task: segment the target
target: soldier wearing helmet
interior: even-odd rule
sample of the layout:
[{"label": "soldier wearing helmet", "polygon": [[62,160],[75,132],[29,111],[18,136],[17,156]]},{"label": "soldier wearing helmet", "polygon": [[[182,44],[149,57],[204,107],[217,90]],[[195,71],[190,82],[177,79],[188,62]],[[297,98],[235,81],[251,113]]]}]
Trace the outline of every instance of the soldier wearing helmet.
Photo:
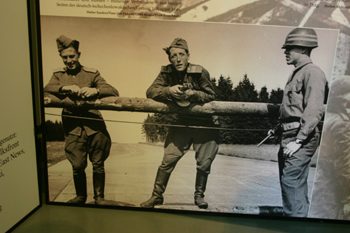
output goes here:
[{"label": "soldier wearing helmet", "polygon": [[[87,184],[85,170],[87,166],[87,156],[90,160],[93,168],[93,180],[95,204],[100,205],[106,205],[104,198],[105,175],[104,162],[109,155],[111,144],[111,140],[100,112],[94,109],[86,110],[71,108],[65,108],[62,112],[62,121],[66,136],[65,141],[65,154],[72,165],[74,185],[75,185],[76,196],[67,203],[80,204],[85,204],[87,197]],[[79,51],[79,41],[70,39],[62,34],[56,41],[59,54],[65,66],[66,67],[55,69],[49,82],[45,87],[44,91],[60,98],[69,98],[73,100],[77,100],[95,98],[101,98],[109,96],[119,96],[118,91],[104,80],[97,69],[82,66],[79,61],[81,53]],[[97,120],[88,120],[92,118]]]},{"label": "soldier wearing helmet", "polygon": [[308,28],[296,28],[289,33],[282,48],[285,49],[286,63],[295,67],[289,77],[284,90],[284,94],[281,106],[279,112],[279,119],[281,126],[278,132],[280,135],[280,148],[278,154],[279,169],[283,206],[284,216],[303,217],[307,217],[309,206],[307,181],[309,170],[309,163],[319,144],[320,133],[317,126],[324,114],[324,103],[327,91],[327,81],[324,72],[317,66],[313,64],[310,57],[312,49],[318,47],[317,36],[315,30]]},{"label": "soldier wearing helmet", "polygon": [[[164,146],[164,156],[161,164],[158,169],[151,198],[145,202],[141,203],[141,207],[148,208],[163,204],[163,197],[169,178],[177,163],[181,158],[190,148],[192,144],[196,154],[195,156],[197,164],[196,168],[197,170],[195,185],[194,202],[198,207],[204,209],[208,208],[208,204],[204,199],[208,176],[210,172],[212,163],[218,150],[218,142],[219,134],[218,130],[195,128],[189,126],[214,126],[213,120],[211,116],[203,117],[199,118],[186,115],[179,115],[176,124],[188,126],[182,128],[170,127]],[[215,99],[215,92],[208,71],[201,66],[189,63],[189,51],[187,43],[184,39],[176,38],[169,47],[164,49],[171,64],[162,67],[158,76],[146,92],[147,97],[158,101],[167,102],[175,102],[182,107],[187,107],[191,102],[203,103],[211,101]]]}]

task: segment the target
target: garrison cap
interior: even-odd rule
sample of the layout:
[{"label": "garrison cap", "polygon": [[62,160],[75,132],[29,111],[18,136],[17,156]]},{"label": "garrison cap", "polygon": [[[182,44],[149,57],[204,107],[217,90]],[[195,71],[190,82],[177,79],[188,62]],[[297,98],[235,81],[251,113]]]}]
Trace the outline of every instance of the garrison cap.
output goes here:
[{"label": "garrison cap", "polygon": [[73,40],[63,35],[60,35],[56,40],[57,44],[57,48],[59,52],[60,52],[65,49],[71,46],[77,51],[78,51],[79,47],[79,41],[75,40]]},{"label": "garrison cap", "polygon": [[188,53],[189,51],[188,46],[186,40],[185,40],[181,38],[175,38],[174,40],[169,47],[163,48],[163,49],[169,56],[170,52],[170,49],[174,47],[175,48],[180,48],[185,49]]}]

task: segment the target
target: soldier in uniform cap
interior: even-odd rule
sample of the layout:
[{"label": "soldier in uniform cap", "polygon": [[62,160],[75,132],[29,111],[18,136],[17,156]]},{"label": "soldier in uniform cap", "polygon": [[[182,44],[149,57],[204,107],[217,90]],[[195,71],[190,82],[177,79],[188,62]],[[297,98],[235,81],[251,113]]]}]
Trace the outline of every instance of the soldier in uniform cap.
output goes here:
[{"label": "soldier in uniform cap", "polygon": [[289,77],[284,90],[284,94],[279,112],[279,119],[281,126],[277,132],[280,137],[280,148],[278,154],[279,171],[283,205],[283,212],[285,216],[300,217],[307,217],[309,208],[308,189],[307,181],[310,161],[319,144],[320,133],[317,126],[324,114],[324,104],[327,93],[327,81],[324,72],[317,66],[313,64],[310,57],[312,49],[318,47],[317,36],[315,30],[308,28],[296,28],[289,33],[282,48],[285,49],[286,63],[295,67]]},{"label": "soldier in uniform cap", "polygon": [[[87,156],[90,160],[93,168],[93,180],[95,204],[100,205],[105,205],[104,195],[105,177],[104,162],[109,155],[111,144],[111,140],[100,112],[93,109],[87,110],[65,108],[62,112],[62,121],[66,136],[65,143],[65,153],[73,168],[73,176],[76,193],[76,197],[68,201],[68,203],[83,204],[86,202],[87,196],[86,177],[85,170],[87,166]],[[55,69],[49,82],[45,87],[44,91],[60,98],[64,98],[68,97],[74,101],[83,99],[87,100],[93,98],[93,99],[111,96],[119,96],[118,91],[104,80],[97,69],[82,66],[79,61],[81,53],[79,51],[79,41],[70,39],[62,34],[57,40],[57,45],[58,51],[66,67]],[[92,117],[97,120],[91,120]]]},{"label": "soldier in uniform cap", "polygon": [[[195,183],[194,202],[198,207],[204,209],[208,208],[208,204],[204,199],[208,176],[210,172],[211,165],[218,151],[218,130],[209,129],[192,128],[188,126],[206,126],[211,127],[215,125],[211,116],[199,117],[184,115],[179,115],[176,124],[186,126],[184,127],[170,127],[164,146],[164,156],[161,164],[158,169],[151,198],[145,202],[141,203],[141,207],[148,208],[163,204],[163,197],[169,178],[177,163],[192,145],[195,152],[196,166],[197,171]],[[152,84],[148,89],[146,94],[148,98],[163,102],[176,102],[179,106],[184,107],[188,106],[191,102],[204,103],[214,100],[216,95],[207,70],[201,66],[188,63],[190,56],[188,46],[186,41],[180,38],[176,38],[169,47],[164,49],[171,64],[162,67],[160,73]]]}]

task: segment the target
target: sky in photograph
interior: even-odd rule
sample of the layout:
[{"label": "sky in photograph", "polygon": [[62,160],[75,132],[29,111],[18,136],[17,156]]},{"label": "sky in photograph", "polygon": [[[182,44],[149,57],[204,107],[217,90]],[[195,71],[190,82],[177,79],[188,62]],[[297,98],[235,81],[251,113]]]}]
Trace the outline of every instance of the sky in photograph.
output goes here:
[{"label": "sky in photograph", "polygon": [[[41,25],[43,84],[47,84],[51,78],[53,70],[64,65],[57,51],[56,39],[60,34],[80,41],[81,64],[85,66],[98,69],[107,82],[116,88],[122,97],[136,97],[145,98],[146,90],[152,83],[159,73],[161,66],[169,63],[167,56],[162,48],[169,46],[175,37],[180,37],[186,39],[189,47],[191,63],[201,65],[209,71],[211,77],[217,79],[221,76],[230,77],[235,87],[246,73],[258,91],[265,85],[270,93],[271,89],[283,88],[291,71],[295,67],[286,65],[284,52],[281,48],[287,35],[293,28],[287,27],[244,25],[212,23],[200,23],[146,20],[92,18],[41,16]],[[332,69],[338,35],[338,30],[316,29],[320,46],[313,51],[311,57],[314,63],[324,71],[329,81],[331,79]],[[141,132],[141,124],[135,124],[106,121],[113,142],[132,143],[146,141]],[[108,111],[102,111],[105,120],[141,122],[146,118],[147,113],[139,113]],[[60,114],[61,109],[45,108],[46,112]],[[45,116],[47,120],[60,120],[60,117]]]}]

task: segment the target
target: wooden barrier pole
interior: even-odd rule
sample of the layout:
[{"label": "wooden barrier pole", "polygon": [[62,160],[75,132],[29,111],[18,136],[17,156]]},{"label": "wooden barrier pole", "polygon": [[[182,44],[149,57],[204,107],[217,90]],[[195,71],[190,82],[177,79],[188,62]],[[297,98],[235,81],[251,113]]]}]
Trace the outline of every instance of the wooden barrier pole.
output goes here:
[{"label": "wooden barrier pole", "polygon": [[187,107],[179,107],[176,103],[170,102],[168,103],[158,102],[151,99],[143,98],[115,97],[110,97],[94,100],[84,101],[86,100],[73,101],[68,97],[61,99],[53,95],[45,94],[44,101],[44,107],[65,108],[83,108],[105,110],[120,111],[141,112],[164,113],[173,113],[191,115],[239,115],[264,116],[277,117],[279,106],[278,104],[258,103],[242,102],[220,101],[214,101],[202,104],[194,103]]}]

